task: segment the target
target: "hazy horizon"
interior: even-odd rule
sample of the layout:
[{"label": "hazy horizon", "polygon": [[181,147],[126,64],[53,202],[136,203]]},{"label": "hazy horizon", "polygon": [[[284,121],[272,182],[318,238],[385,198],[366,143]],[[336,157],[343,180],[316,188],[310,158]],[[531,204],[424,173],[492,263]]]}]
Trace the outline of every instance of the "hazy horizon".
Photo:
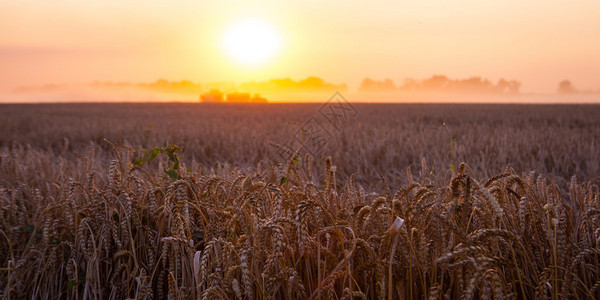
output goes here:
[{"label": "hazy horizon", "polygon": [[189,102],[201,102],[201,96],[217,90],[225,95],[232,93],[243,93],[264,97],[270,102],[324,102],[335,93],[340,92],[348,101],[359,102],[459,102],[470,103],[475,102],[488,103],[586,103],[597,102],[600,97],[600,90],[581,91],[572,82],[562,81],[568,83],[567,90],[557,88],[553,93],[527,93],[520,90],[522,82],[512,79],[501,79],[496,82],[477,76],[465,78],[452,78],[442,75],[435,75],[422,79],[408,78],[397,82],[390,79],[376,80],[365,77],[358,87],[350,87],[345,83],[333,83],[314,76],[296,80],[289,78],[275,78],[264,81],[253,81],[237,83],[231,82],[193,82],[188,80],[172,81],[161,79],[151,82],[122,82],[98,81],[83,83],[55,83],[36,86],[20,86],[0,94],[0,103],[73,102]]}]

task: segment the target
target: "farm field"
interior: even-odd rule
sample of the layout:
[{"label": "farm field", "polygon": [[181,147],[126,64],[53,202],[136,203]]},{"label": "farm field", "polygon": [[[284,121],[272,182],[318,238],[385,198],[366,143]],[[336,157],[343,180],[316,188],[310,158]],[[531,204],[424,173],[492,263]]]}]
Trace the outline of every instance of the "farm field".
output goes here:
[{"label": "farm field", "polygon": [[578,298],[600,298],[600,117],[600,105],[354,104],[342,108],[319,104],[121,104],[0,104],[0,253],[0,290],[4,298],[133,299],[264,299],[341,299]]}]

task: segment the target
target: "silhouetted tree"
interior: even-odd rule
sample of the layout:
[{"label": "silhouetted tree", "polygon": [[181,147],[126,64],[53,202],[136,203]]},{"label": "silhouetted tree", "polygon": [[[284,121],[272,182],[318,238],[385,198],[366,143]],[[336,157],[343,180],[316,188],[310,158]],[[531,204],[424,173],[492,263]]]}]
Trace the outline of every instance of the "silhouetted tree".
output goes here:
[{"label": "silhouetted tree", "polygon": [[236,92],[232,92],[234,93],[229,93],[226,95],[227,99],[227,102],[236,102],[240,103],[243,102],[250,102],[250,93],[246,92],[244,93]]},{"label": "silhouetted tree", "polygon": [[273,93],[288,92],[305,92],[328,91],[347,91],[347,84],[335,84],[327,82],[318,77],[312,76],[299,81],[295,81],[289,78],[277,79],[270,79],[269,81],[255,82],[246,82],[239,85],[238,88],[244,90]]},{"label": "silhouetted tree", "polygon": [[405,79],[399,87],[396,87],[394,83],[389,78],[383,81],[379,81],[369,78],[365,78],[362,82],[359,88],[360,91],[398,91],[407,92],[411,91],[424,92],[443,92],[467,94],[509,94],[514,95],[519,94],[521,83],[515,80],[510,80],[500,79],[496,85],[489,80],[479,76],[475,76],[463,79],[452,79],[442,75],[434,75],[434,76],[421,80],[409,78]]},{"label": "silhouetted tree", "polygon": [[203,102],[222,102],[224,101],[223,92],[217,89],[211,89],[209,92],[204,94],[200,95],[200,101]]},{"label": "silhouetted tree", "polygon": [[449,86],[450,80],[447,76],[441,75],[435,75],[430,78],[423,80],[421,84],[422,89],[429,91],[439,91],[443,90]]},{"label": "silhouetted tree", "polygon": [[257,93],[250,99],[250,102],[255,103],[268,103],[268,100],[264,97],[261,96],[261,94]]},{"label": "silhouetted tree", "polygon": [[410,91],[414,90],[418,87],[419,81],[416,79],[411,78],[408,78],[404,79],[403,83],[400,87],[401,90],[406,91]]},{"label": "silhouetted tree", "polygon": [[391,91],[396,89],[397,88],[393,81],[391,79],[387,78],[382,81],[376,81],[369,78],[365,78],[362,82],[359,88],[359,91]]},{"label": "silhouetted tree", "polygon": [[571,81],[568,80],[564,80],[560,82],[557,90],[559,94],[571,94],[576,92],[577,91],[571,82]]},{"label": "silhouetted tree", "polygon": [[499,93],[514,94],[518,94],[520,89],[521,83],[518,81],[514,80],[510,80],[500,79],[496,85],[495,90]]}]

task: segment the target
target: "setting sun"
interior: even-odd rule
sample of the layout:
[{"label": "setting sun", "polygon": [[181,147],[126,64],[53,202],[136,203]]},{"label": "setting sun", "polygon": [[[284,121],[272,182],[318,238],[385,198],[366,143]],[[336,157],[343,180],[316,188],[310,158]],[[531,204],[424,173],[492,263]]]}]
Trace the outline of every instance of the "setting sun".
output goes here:
[{"label": "setting sun", "polygon": [[248,65],[257,65],[265,62],[274,56],[280,48],[281,44],[281,40],[277,31],[269,24],[263,21],[256,19],[246,19],[238,22],[231,26],[225,33],[223,37],[223,46],[225,51],[238,62]]}]

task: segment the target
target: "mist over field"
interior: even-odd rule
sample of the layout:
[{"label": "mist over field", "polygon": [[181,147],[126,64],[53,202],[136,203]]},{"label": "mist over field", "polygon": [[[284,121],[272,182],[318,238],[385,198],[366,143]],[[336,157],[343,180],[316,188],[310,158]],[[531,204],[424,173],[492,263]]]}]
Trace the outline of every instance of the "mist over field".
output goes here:
[{"label": "mist over field", "polygon": [[20,86],[5,90],[0,89],[0,102],[13,103],[91,102],[204,102],[202,96],[216,91],[223,94],[234,93],[246,93],[260,95],[270,102],[313,102],[322,103],[327,102],[334,93],[339,92],[349,101],[367,103],[518,103],[522,104],[535,103],[560,103],[565,104],[598,103],[600,96],[600,90],[580,90],[569,79],[558,82],[556,90],[550,93],[539,93],[523,92],[520,81],[500,78],[496,82],[479,76],[455,79],[442,75],[435,75],[422,79],[406,78],[396,83],[392,79],[376,80],[365,77],[358,86],[350,87],[345,83],[332,83],[318,77],[312,76],[297,80],[289,78],[276,78],[263,81],[252,81],[237,83],[224,81],[201,83],[188,80],[172,81],[161,79],[151,82],[142,82],[138,83],[126,82],[97,81],[86,83],[52,83],[41,85],[32,85]]}]

